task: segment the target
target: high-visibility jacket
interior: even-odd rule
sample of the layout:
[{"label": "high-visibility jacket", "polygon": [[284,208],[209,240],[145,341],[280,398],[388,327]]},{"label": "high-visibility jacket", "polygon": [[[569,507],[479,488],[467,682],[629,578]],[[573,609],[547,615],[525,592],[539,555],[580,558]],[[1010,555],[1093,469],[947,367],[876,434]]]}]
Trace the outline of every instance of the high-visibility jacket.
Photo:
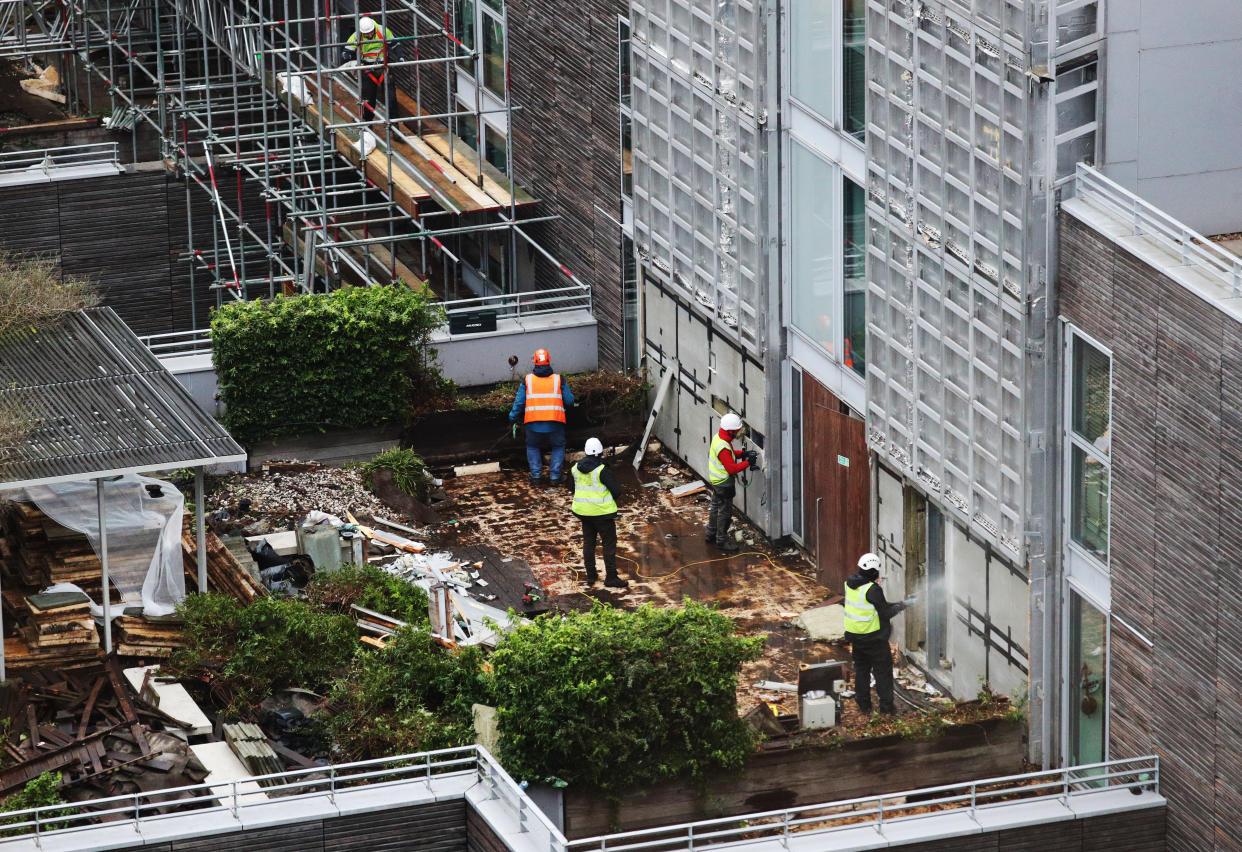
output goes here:
[{"label": "high-visibility jacket", "polygon": [[856,588],[845,585],[845,596],[844,609],[845,621],[844,625],[846,632],[862,635],[878,632],[881,628],[881,623],[878,611],[866,598],[867,593],[874,583],[868,582]]},{"label": "high-visibility jacket", "polygon": [[565,423],[566,419],[564,403],[562,396],[562,377],[555,373],[547,377],[540,377],[533,374],[526,374],[525,382],[524,422],[551,421]]},{"label": "high-visibility jacket", "polygon": [[347,42],[347,49],[358,49],[360,61],[366,64],[377,64],[386,61],[386,55],[387,41],[395,37],[389,28],[378,26],[370,38],[363,38],[359,43],[359,35],[356,31],[349,38]]},{"label": "high-visibility jacket", "polygon": [[722,485],[729,481],[731,475],[721,462],[719,457],[721,452],[726,449],[733,452],[732,443],[720,437],[718,433],[713,436],[709,449],[708,472],[711,485]]},{"label": "high-visibility jacket", "polygon": [[609,490],[602,482],[601,478],[604,465],[599,465],[587,473],[582,473],[576,462],[572,468],[575,487],[571,511],[577,516],[603,516],[617,513],[618,508],[614,498]]}]

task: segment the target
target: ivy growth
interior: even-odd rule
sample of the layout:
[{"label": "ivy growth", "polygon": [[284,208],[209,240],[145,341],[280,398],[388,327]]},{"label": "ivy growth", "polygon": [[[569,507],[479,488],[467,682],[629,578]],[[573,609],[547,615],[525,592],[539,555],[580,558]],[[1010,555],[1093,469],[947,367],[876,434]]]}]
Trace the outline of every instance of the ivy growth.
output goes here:
[{"label": "ivy growth", "polygon": [[[68,801],[60,793],[62,775],[58,772],[45,772],[26,783],[22,790],[12,794],[0,802],[0,812],[12,812],[63,804]],[[39,817],[42,831],[52,831],[66,827],[67,823],[56,823],[56,819],[70,815],[72,811],[66,808],[39,812]],[[0,816],[0,825],[8,825],[33,819],[32,815],[12,816]],[[4,832],[0,832],[0,836],[17,835],[31,833],[33,828],[22,828]]]},{"label": "ivy growth", "polygon": [[378,567],[370,565],[358,566],[347,565],[337,571],[316,574],[307,590],[308,600],[343,613],[353,604],[402,620],[413,626],[426,625],[429,620],[427,594],[419,587]]},{"label": "ivy growth", "polygon": [[684,609],[661,609],[647,604],[632,612],[597,605],[591,612],[541,617],[511,633],[493,653],[495,701],[498,707],[501,761],[515,778],[556,778],[610,792],[681,776],[700,778],[713,769],[738,768],[755,743],[754,733],[736,713],[736,687],[741,664],[758,656],[762,640],[737,635],[732,621],[708,606],[687,600]]},{"label": "ivy growth", "polygon": [[423,291],[391,286],[362,288],[346,287],[332,292],[226,304],[214,312],[211,323],[213,358],[219,383],[219,397],[226,407],[224,422],[236,437],[246,442],[330,427],[365,427],[403,416],[410,392],[421,382],[439,383],[439,376],[429,362],[428,336],[442,322],[443,312]]}]

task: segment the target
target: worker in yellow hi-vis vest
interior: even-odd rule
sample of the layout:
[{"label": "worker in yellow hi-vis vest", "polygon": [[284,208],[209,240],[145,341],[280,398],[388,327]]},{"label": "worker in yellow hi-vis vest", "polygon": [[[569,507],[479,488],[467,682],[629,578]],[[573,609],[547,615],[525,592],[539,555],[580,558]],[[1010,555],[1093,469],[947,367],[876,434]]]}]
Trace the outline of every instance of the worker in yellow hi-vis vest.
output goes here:
[{"label": "worker in yellow hi-vis vest", "polygon": [[900,602],[888,604],[881,586],[880,571],[882,564],[880,557],[873,553],[866,553],[858,561],[858,571],[845,581],[845,637],[851,644],[855,675],[855,698],[861,711],[868,714],[872,711],[871,694],[871,681],[873,676],[881,713],[895,713],[892,656],[890,651],[891,619],[914,603],[915,597],[911,596]]},{"label": "worker in yellow hi-vis vest", "polygon": [[360,67],[362,72],[360,81],[361,103],[361,120],[370,121],[379,117],[375,110],[378,93],[383,90],[385,103],[391,108],[392,100],[392,87],[388,65],[389,61],[400,61],[402,57],[401,45],[388,27],[380,27],[372,17],[364,16],[359,19],[357,31],[349,37],[344,51],[342,68]]},{"label": "worker in yellow hi-vis vest", "polygon": [[583,556],[586,586],[592,586],[598,578],[595,559],[596,539],[601,541],[605,571],[605,586],[617,589],[627,589],[628,583],[617,574],[616,551],[617,538],[616,520],[621,489],[615,474],[603,461],[603,444],[595,437],[586,440],[584,457],[571,467],[574,486],[574,495],[571,509],[581,522],[583,542]]}]

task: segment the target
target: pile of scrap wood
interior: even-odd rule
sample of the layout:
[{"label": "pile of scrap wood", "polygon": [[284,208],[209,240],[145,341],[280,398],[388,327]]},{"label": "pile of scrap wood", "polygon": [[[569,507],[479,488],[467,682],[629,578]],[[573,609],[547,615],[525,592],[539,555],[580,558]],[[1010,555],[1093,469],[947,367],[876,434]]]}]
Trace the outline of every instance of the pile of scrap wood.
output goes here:
[{"label": "pile of scrap wood", "polygon": [[[74,802],[102,797],[170,789],[202,782],[208,773],[181,738],[161,729],[184,728],[184,724],[142,701],[122,675],[114,657],[103,666],[85,672],[36,668],[23,673],[21,681],[9,681],[0,699],[0,711],[7,720],[8,734],[0,744],[12,764],[0,770],[0,797],[8,796],[45,772],[60,772],[62,796]],[[151,806],[156,812],[165,812],[188,794],[169,794],[159,805]]]},{"label": "pile of scrap wood", "polygon": [[[101,585],[101,563],[86,535],[62,526],[51,519],[33,503],[16,501],[6,505],[4,524],[4,540],[0,547],[0,560],[13,578],[24,586],[41,589],[55,583],[74,583],[96,598]],[[109,553],[115,553],[125,545],[121,542],[112,542]],[[133,578],[140,587],[145,577],[137,577]],[[124,560],[115,560],[114,573]]]},{"label": "pile of scrap wood", "polygon": [[16,588],[6,588],[3,592],[3,605],[6,624],[17,625],[19,636],[4,639],[5,662],[11,670],[54,664],[65,668],[94,664],[102,657],[97,628],[90,609],[90,599],[82,592],[64,592],[27,594]]},{"label": "pile of scrap wood", "polygon": [[[267,594],[262,583],[245,569],[214,532],[206,530],[207,579],[209,589],[230,595],[245,603]],[[197,589],[198,555],[197,545],[187,517],[182,533],[182,547],[187,589]]]},{"label": "pile of scrap wood", "polygon": [[114,649],[119,656],[158,659],[167,659],[175,649],[185,647],[187,642],[183,634],[183,621],[175,616],[152,618],[127,614],[113,620],[113,633]]}]

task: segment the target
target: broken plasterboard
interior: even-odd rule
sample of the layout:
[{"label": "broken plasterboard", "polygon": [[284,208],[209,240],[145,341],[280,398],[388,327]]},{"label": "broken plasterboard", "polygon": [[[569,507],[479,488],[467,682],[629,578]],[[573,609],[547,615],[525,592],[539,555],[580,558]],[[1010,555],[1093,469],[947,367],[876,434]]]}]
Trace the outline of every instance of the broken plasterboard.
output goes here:
[{"label": "broken plasterboard", "polygon": [[694,481],[671,489],[671,495],[678,498],[701,492],[706,490],[706,484],[701,480],[694,480]]}]

